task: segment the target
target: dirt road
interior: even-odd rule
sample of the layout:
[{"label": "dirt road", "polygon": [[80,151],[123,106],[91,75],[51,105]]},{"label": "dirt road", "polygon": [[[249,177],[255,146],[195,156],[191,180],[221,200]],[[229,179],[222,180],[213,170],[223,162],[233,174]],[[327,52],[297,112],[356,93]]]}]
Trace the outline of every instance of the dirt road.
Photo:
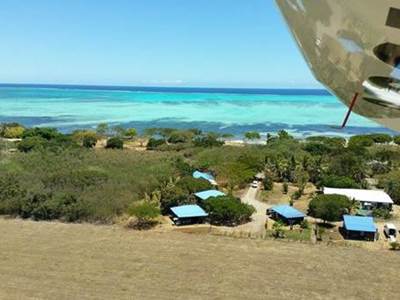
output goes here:
[{"label": "dirt road", "polygon": [[241,199],[243,203],[251,204],[257,210],[252,216],[252,221],[246,224],[239,226],[238,229],[242,231],[248,231],[255,234],[260,234],[264,232],[265,227],[266,215],[266,209],[272,206],[258,200],[257,201],[257,197],[258,189],[256,188],[250,187]]}]

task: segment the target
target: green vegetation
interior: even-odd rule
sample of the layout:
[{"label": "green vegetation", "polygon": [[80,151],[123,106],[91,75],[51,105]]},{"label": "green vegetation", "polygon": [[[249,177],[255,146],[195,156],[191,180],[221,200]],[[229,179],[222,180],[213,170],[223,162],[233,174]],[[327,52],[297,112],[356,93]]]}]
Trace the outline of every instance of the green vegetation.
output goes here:
[{"label": "green vegetation", "polygon": [[352,206],[352,202],[346,197],[341,195],[318,195],[312,199],[309,205],[309,209],[308,214],[313,217],[322,219],[322,220],[330,222],[337,221],[341,221],[343,215],[350,212]]},{"label": "green vegetation", "polygon": [[[18,124],[5,124],[0,126],[0,136],[21,136],[21,141],[0,140],[0,214],[7,214],[40,220],[45,219],[58,219],[70,222],[88,221],[93,222],[111,222],[118,216],[129,213],[129,209],[144,199],[148,202],[156,203],[162,213],[167,214],[171,206],[196,203],[195,192],[212,188],[208,181],[191,177],[195,169],[207,170],[215,175],[221,189],[232,193],[246,187],[258,172],[264,172],[266,176],[263,182],[264,190],[271,190],[275,182],[282,183],[282,192],[288,194],[290,185],[299,188],[291,194],[291,204],[302,196],[307,185],[311,183],[319,187],[356,188],[367,188],[366,179],[376,179],[379,188],[384,188],[396,203],[400,203],[400,148],[386,135],[353,136],[347,144],[343,138],[313,137],[302,140],[295,139],[287,131],[280,131],[277,135],[267,134],[267,145],[245,145],[241,147],[225,145],[223,140],[228,136],[194,129],[151,128],[139,133],[135,130],[100,123],[95,130],[80,130],[66,135],[52,128],[25,128]],[[212,222],[216,224],[239,224],[248,220],[252,210],[229,196],[223,205],[220,200],[207,202],[214,204]],[[321,201],[319,196],[311,202],[310,213],[327,221],[336,220],[350,208],[347,202],[339,200],[339,206],[332,205],[333,200]],[[141,145],[152,151],[135,151],[138,141],[134,138],[139,134]],[[220,213],[224,208],[228,215]],[[20,150],[14,154],[10,149]],[[9,128],[13,128],[14,133],[10,134]]]},{"label": "green vegetation", "polygon": [[11,139],[20,138],[23,136],[25,129],[23,126],[17,123],[7,123],[3,124],[0,124],[0,137],[8,138]]},{"label": "green vegetation", "polygon": [[210,222],[217,225],[236,226],[248,222],[255,211],[254,207],[247,204],[243,203],[238,199],[231,196],[221,196],[204,201],[203,205],[205,209],[209,214]]},{"label": "green vegetation", "polygon": [[261,136],[258,132],[254,131],[248,131],[250,132],[246,132],[245,135],[244,135],[247,140],[256,140],[261,138]]},{"label": "green vegetation", "polygon": [[154,203],[145,201],[141,203],[136,203],[131,206],[128,210],[128,214],[135,217],[132,221],[132,219],[128,220],[127,226],[134,229],[140,229],[138,230],[149,229],[157,224],[156,218],[160,215],[160,210],[158,207],[157,203]]},{"label": "green vegetation", "polygon": [[118,137],[113,137],[109,139],[108,139],[106,144],[106,148],[109,149],[123,149],[123,147],[124,143],[122,139]]}]

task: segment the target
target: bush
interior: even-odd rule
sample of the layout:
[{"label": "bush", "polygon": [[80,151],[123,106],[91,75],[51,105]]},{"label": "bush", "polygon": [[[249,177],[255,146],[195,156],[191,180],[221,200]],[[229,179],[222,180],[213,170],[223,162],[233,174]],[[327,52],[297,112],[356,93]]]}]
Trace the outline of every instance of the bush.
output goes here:
[{"label": "bush", "polygon": [[400,145],[400,136],[394,136],[393,139],[394,143],[398,145]]},{"label": "bush", "polygon": [[265,176],[265,178],[263,180],[263,184],[264,190],[268,191],[272,191],[273,189],[274,182],[273,181],[271,177],[269,176]]},{"label": "bush", "polygon": [[150,150],[155,150],[160,146],[166,144],[166,141],[163,139],[150,138],[147,144],[147,149]]},{"label": "bush", "polygon": [[0,136],[5,137],[3,138],[8,138],[12,139],[16,138],[20,138],[22,137],[25,130],[26,129],[22,126],[18,125],[13,126],[9,125],[5,125],[4,127],[0,129]]},{"label": "bush", "polygon": [[325,176],[324,176],[319,184],[321,187],[340,188],[356,188],[354,189],[360,188],[360,185],[356,183],[354,179],[349,177],[344,176],[329,175]]},{"label": "bush", "polygon": [[309,209],[308,211],[309,215],[313,217],[322,219],[322,220],[331,222],[334,221],[340,221],[343,215],[350,212],[352,206],[352,202],[345,196],[339,195],[318,195],[312,199],[309,205]]},{"label": "bush", "polygon": [[181,143],[185,143],[190,142],[193,136],[193,133],[188,131],[180,131],[176,130],[178,131],[174,131],[169,135],[168,142],[174,144]]},{"label": "bush", "polygon": [[184,190],[188,195],[201,191],[212,189],[214,187],[207,180],[203,179],[198,179],[194,178],[191,176],[186,176],[184,177],[178,181],[177,186]]},{"label": "bush", "polygon": [[400,250],[400,243],[396,241],[392,242],[390,244],[390,250],[396,251]]},{"label": "bush", "polygon": [[400,185],[399,178],[390,178],[385,184],[385,189],[389,196],[391,197],[395,204],[400,204]]},{"label": "bush", "polygon": [[92,148],[96,146],[97,142],[97,136],[88,136],[90,135],[83,137],[82,144],[83,147],[88,148]]},{"label": "bush", "polygon": [[51,140],[61,136],[62,134],[58,132],[58,130],[54,128],[40,127],[42,128],[36,127],[34,128],[26,129],[23,134],[22,137],[22,138],[35,137],[40,137],[47,140]]},{"label": "bush", "polygon": [[303,229],[308,229],[310,228],[310,224],[309,223],[306,219],[304,220],[300,223],[300,227]]},{"label": "bush", "polygon": [[261,137],[259,133],[255,131],[248,131],[250,132],[246,132],[244,136],[245,136],[245,138],[249,140],[253,140],[260,139]]},{"label": "bush", "polygon": [[381,134],[377,133],[379,134],[370,134],[369,136],[374,142],[375,143],[391,143],[393,141],[393,137],[391,135],[387,134]]},{"label": "bush", "polygon": [[373,138],[371,136],[367,135],[354,135],[356,136],[352,136],[349,140],[348,147],[351,148],[358,148],[369,147],[371,146],[375,143]]},{"label": "bush", "polygon": [[239,199],[229,196],[224,196],[220,197],[217,197],[203,202],[203,205],[206,211],[209,213],[210,221],[213,224],[221,225],[234,226],[242,224],[248,222],[251,218],[251,216],[255,211],[254,207],[244,203],[241,203]]},{"label": "bush", "polygon": [[208,133],[208,134],[201,135],[194,138],[193,141],[194,145],[197,147],[219,147],[223,145],[225,143],[222,141],[218,140],[218,135],[212,133]]},{"label": "bush", "polygon": [[21,142],[18,143],[17,149],[22,152],[29,152],[35,150],[39,150],[44,149],[44,148],[48,142],[47,140],[39,136],[31,136],[33,137],[28,137],[24,138]]},{"label": "bush", "polygon": [[128,210],[129,215],[136,217],[136,221],[130,224],[131,227],[139,230],[148,229],[152,227],[157,223],[155,219],[160,215],[160,210],[156,204],[154,203],[147,202],[143,202],[141,203],[132,205]]},{"label": "bush", "polygon": [[127,130],[126,128],[125,134],[127,137],[131,139],[135,137],[136,135],[137,137],[137,130],[134,128],[128,128]]},{"label": "bush", "polygon": [[107,143],[105,148],[110,149],[123,149],[123,144],[124,144],[122,139],[118,137],[113,137],[109,139],[108,138]]},{"label": "bush", "polygon": [[273,223],[272,230],[273,230],[272,234],[274,238],[284,238],[284,225],[281,221],[277,221]]},{"label": "bush", "polygon": [[282,190],[283,194],[287,194],[289,190],[289,187],[287,182],[284,182],[282,186]]},{"label": "bush", "polygon": [[391,218],[391,214],[389,210],[387,209],[381,208],[377,208],[379,209],[374,209],[372,213],[373,217],[381,219],[385,219],[386,220]]}]

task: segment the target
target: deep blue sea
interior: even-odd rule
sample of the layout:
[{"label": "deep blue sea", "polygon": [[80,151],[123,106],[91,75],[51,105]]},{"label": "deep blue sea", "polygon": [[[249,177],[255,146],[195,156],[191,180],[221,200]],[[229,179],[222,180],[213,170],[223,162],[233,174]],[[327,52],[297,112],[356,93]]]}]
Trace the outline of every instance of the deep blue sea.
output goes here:
[{"label": "deep blue sea", "polygon": [[18,122],[28,126],[49,126],[58,128],[65,132],[81,128],[93,128],[99,123],[106,122],[113,125],[119,124],[128,127],[134,127],[140,130],[151,127],[199,128],[203,130],[234,134],[238,136],[249,130],[255,130],[264,133],[273,133],[284,128],[296,136],[304,136],[324,134],[346,136],[356,134],[375,132],[393,132],[363,117],[352,114],[347,129],[341,130],[334,128],[341,124],[347,109],[341,102],[324,90],[270,89],[236,89],[132,87],[78,86],[47,85],[0,85],[0,122]]}]

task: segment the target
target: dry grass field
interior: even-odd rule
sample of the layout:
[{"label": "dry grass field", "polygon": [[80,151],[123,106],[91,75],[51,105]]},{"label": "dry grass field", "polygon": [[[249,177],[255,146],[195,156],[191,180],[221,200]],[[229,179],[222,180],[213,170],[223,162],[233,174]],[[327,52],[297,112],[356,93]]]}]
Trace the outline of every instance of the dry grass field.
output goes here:
[{"label": "dry grass field", "polygon": [[232,238],[171,232],[135,232],[112,226],[78,225],[0,219],[0,299],[395,299],[399,298],[399,281],[400,259],[398,254],[387,251],[372,251],[356,248],[314,246],[306,244]]}]

